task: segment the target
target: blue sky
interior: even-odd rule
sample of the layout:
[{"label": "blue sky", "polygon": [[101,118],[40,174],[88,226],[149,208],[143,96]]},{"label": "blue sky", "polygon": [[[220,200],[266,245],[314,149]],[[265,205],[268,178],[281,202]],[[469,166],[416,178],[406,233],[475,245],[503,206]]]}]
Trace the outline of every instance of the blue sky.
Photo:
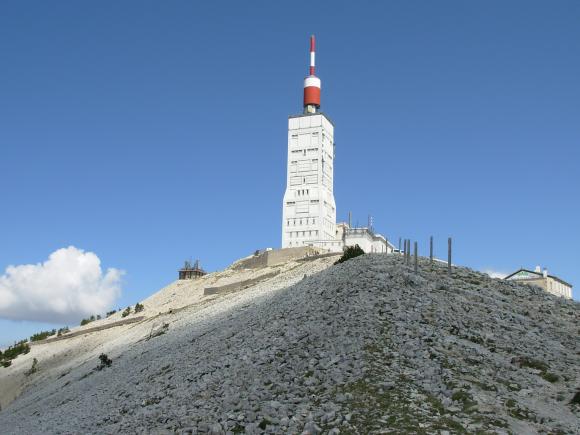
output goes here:
[{"label": "blue sky", "polygon": [[[280,246],[281,207],[285,184],[287,116],[301,112],[302,81],[308,70],[308,35],[317,35],[317,72],[322,80],[322,108],[336,124],[335,194],[339,220],[345,220],[349,209],[362,225],[372,213],[377,229],[394,241],[401,236],[417,240],[425,253],[430,234],[436,238],[436,254],[444,255],[447,236],[453,236],[457,263],[475,268],[505,272],[540,264],[571,283],[579,285],[580,159],[580,59],[578,55],[580,1],[497,1],[283,2],[40,2],[4,2],[0,11],[0,276],[9,265],[44,263],[52,252],[70,246],[97,254],[104,268],[123,269],[122,294],[114,308],[136,303],[173,280],[184,259],[199,258],[206,270],[218,270],[259,248]],[[9,343],[52,324],[0,319],[0,343]]]}]

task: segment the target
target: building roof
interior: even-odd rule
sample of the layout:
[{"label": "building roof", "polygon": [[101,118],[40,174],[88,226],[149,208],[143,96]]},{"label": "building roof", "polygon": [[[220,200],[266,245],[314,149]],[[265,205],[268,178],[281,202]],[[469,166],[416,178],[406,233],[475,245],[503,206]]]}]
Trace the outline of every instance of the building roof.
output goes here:
[{"label": "building roof", "polygon": [[378,240],[382,240],[386,242],[386,244],[394,250],[395,246],[391,242],[386,239],[386,237],[379,233],[374,232],[373,228],[365,227],[349,227],[348,224],[349,223],[341,222],[336,225],[339,226],[341,225],[345,227],[345,235],[350,235],[365,234],[369,235],[372,239],[374,241]]},{"label": "building roof", "polygon": [[[543,278],[543,273],[534,271],[528,269],[520,268],[520,269],[509,275],[504,278],[504,280],[506,280],[514,276],[523,271],[533,275],[535,275],[540,278]],[[571,288],[574,287],[569,283],[553,275],[548,275],[546,276],[565,285]],[[529,278],[527,279],[531,279],[533,278]]]},{"label": "building roof", "polygon": [[313,113],[308,113],[293,115],[289,115],[288,117],[289,119],[296,118],[306,117],[310,116],[323,115],[330,123],[334,128],[335,126],[333,122],[329,116],[324,112],[320,111],[317,112]]}]

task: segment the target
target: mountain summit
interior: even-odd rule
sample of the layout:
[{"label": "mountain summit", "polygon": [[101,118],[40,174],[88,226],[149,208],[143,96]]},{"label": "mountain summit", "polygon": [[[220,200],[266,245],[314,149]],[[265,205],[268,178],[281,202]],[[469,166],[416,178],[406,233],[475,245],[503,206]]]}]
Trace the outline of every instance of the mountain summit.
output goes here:
[{"label": "mountain summit", "polygon": [[[132,323],[120,324],[120,314],[94,324],[105,328],[34,346],[29,354],[18,357],[10,368],[0,368],[1,433],[213,433],[329,433],[580,433],[580,364],[580,304],[551,295],[537,288],[491,278],[466,268],[455,268],[449,277],[445,267],[420,260],[418,273],[405,266],[399,255],[366,254],[335,266],[336,256],[306,258],[256,270],[241,269],[238,265],[191,281],[177,281],[142,303],[145,308]],[[228,287],[231,291],[204,295],[204,289],[239,282],[247,284]],[[30,373],[32,358],[38,360],[36,373]],[[110,364],[103,364],[101,354],[105,354]]]}]

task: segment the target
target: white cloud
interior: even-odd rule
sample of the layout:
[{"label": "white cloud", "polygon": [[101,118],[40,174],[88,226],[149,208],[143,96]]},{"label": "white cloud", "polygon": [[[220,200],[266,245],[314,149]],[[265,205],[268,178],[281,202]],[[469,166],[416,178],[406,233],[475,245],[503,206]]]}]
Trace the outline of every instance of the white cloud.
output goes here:
[{"label": "white cloud", "polygon": [[57,323],[70,323],[92,314],[102,313],[111,308],[121,293],[121,278],[124,272],[110,267],[103,275],[99,257],[95,254],[71,246],[54,251],[44,263],[13,266],[8,266],[5,272],[0,278],[0,317],[13,320],[27,320]]},{"label": "white cloud", "polygon": [[506,277],[509,274],[507,273],[490,269],[488,269],[483,271],[483,272],[487,274],[491,277],[494,278],[498,278],[502,279]]}]

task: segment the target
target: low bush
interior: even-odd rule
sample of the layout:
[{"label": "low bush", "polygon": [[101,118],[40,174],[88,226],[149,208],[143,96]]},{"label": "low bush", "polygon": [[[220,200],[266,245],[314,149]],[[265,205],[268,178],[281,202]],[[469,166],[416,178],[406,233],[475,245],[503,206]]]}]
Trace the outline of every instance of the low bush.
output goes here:
[{"label": "low bush", "polygon": [[100,364],[97,367],[98,370],[101,370],[106,367],[110,367],[112,364],[112,360],[107,356],[108,355],[103,353],[99,355]]},{"label": "low bush", "polygon": [[68,326],[66,326],[64,327],[59,329],[57,333],[58,338],[59,337],[66,333],[70,332],[70,330]]},{"label": "low bush", "polygon": [[146,339],[148,340],[152,338],[157,337],[164,334],[167,330],[169,326],[169,324],[167,323],[162,323],[164,324],[160,327],[154,330],[153,326],[152,329],[148,338]]},{"label": "low bush", "polygon": [[34,334],[30,337],[30,341],[33,342],[43,340],[57,333],[56,329],[54,329],[50,331],[42,331],[38,333]]},{"label": "low bush", "polygon": [[548,371],[550,367],[545,362],[525,356],[517,358],[512,358],[512,362],[517,364],[523,368],[529,368],[540,371],[540,376],[547,381],[551,383],[555,383],[559,380],[559,376],[553,373]]},{"label": "low bush", "polygon": [[82,319],[80,323],[81,326],[83,326],[92,322],[96,320],[95,316],[93,315],[86,319]]},{"label": "low bush", "polygon": [[364,255],[364,251],[360,247],[357,243],[357,245],[346,247],[343,254],[334,264],[338,264],[361,255]]},{"label": "low bush", "polygon": [[122,312],[122,316],[123,318],[128,316],[131,312],[131,307],[128,307]]},{"label": "low bush", "polygon": [[27,371],[25,373],[26,376],[29,376],[38,371],[37,364],[38,364],[38,360],[35,358],[33,358],[32,364],[31,368]]},{"label": "low bush", "polygon": [[109,317],[117,312],[116,310],[111,310],[113,311],[110,311],[106,313],[106,317]]},{"label": "low bush", "polygon": [[26,339],[16,343],[10,347],[0,354],[0,364],[4,367],[9,367],[13,359],[17,358],[20,354],[26,354],[30,352],[30,347]]},{"label": "low bush", "polygon": [[139,303],[138,302],[135,306],[134,312],[137,313],[138,313],[144,310],[144,305],[143,305]]},{"label": "low bush", "polygon": [[556,382],[559,380],[559,376],[553,373],[549,372],[543,372],[541,375],[542,378],[551,383],[555,383]]},{"label": "low bush", "polygon": [[10,347],[4,351],[3,356],[4,359],[15,359],[18,355],[22,354],[26,354],[30,352],[30,347],[26,340],[21,340],[23,341],[18,342]]},{"label": "low bush", "polygon": [[525,356],[521,357],[512,359],[512,362],[514,362],[523,368],[531,368],[542,372],[546,372],[549,368],[546,363],[536,359],[530,357]]}]

